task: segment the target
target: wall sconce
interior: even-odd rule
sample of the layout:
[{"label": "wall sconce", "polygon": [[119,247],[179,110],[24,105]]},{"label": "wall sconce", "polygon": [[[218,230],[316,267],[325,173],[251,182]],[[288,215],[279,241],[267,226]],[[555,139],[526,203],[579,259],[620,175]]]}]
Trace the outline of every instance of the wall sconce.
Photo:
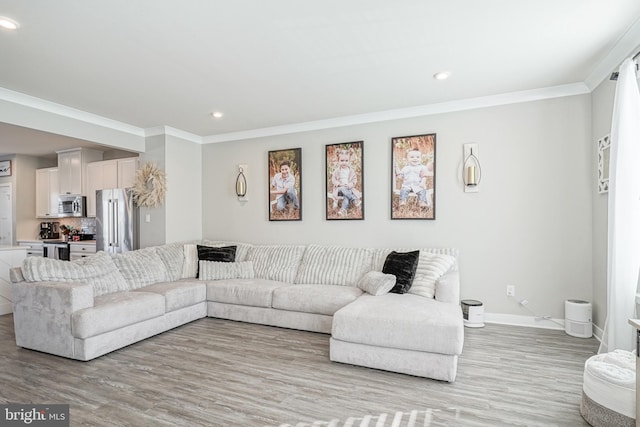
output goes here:
[{"label": "wall sconce", "polygon": [[245,201],[247,200],[246,193],[247,195],[247,181],[246,177],[247,169],[247,164],[239,164],[238,167],[238,173],[235,184],[235,190],[238,200]]},{"label": "wall sconce", "polygon": [[463,176],[464,192],[478,192],[482,175],[481,172],[481,168],[478,156],[478,144],[475,143],[463,144]]}]

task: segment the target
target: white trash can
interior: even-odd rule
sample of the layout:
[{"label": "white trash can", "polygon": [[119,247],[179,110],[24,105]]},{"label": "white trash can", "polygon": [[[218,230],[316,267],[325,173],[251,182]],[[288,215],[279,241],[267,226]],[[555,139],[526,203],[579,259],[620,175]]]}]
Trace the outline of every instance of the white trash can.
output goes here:
[{"label": "white trash can", "polygon": [[485,326],[484,321],[484,311],[483,302],[476,300],[462,300],[461,305],[463,313],[463,322],[464,326],[469,327],[473,327],[477,328]]}]

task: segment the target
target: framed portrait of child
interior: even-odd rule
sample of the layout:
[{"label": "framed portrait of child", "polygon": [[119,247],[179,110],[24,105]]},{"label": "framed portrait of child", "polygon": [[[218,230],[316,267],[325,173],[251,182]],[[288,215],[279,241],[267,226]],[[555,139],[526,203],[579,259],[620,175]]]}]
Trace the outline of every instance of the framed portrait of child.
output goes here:
[{"label": "framed portrait of child", "polygon": [[326,220],[364,220],[364,184],[363,141],[356,142],[342,143],[326,145],[325,149],[326,179]]},{"label": "framed portrait of child", "polygon": [[293,221],[302,219],[302,161],[301,148],[268,151],[269,213],[269,221]]},{"label": "framed portrait of child", "polygon": [[391,141],[392,156],[391,175],[391,219],[424,219],[431,220],[435,219],[436,138],[436,134],[426,134],[413,136],[393,137]]}]

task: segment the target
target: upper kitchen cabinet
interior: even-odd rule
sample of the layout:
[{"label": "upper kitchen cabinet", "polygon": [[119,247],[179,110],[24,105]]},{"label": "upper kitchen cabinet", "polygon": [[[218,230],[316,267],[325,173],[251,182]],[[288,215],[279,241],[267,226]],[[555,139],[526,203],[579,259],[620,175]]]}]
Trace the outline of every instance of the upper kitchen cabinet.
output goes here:
[{"label": "upper kitchen cabinet", "polygon": [[133,187],[135,183],[136,173],[139,163],[139,157],[131,157],[131,158],[118,159],[118,188],[128,188]]},{"label": "upper kitchen cabinet", "polygon": [[36,217],[41,218],[56,218],[58,211],[58,193],[59,189],[58,168],[47,168],[36,170]]},{"label": "upper kitchen cabinet", "polygon": [[58,170],[59,194],[70,194],[85,195],[86,191],[86,165],[89,163],[102,160],[103,156],[103,151],[83,148],[66,150],[57,152],[58,156]]},{"label": "upper kitchen cabinet", "polygon": [[87,200],[87,217],[94,217],[96,214],[96,190],[116,188],[131,188],[134,184],[136,171],[138,167],[138,157],[127,158],[94,162],[87,165],[87,190],[86,194]]}]

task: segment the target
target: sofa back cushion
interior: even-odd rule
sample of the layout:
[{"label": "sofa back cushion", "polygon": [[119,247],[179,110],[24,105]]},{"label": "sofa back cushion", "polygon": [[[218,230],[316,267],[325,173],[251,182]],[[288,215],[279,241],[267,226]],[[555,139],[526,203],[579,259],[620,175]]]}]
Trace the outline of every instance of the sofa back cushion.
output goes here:
[{"label": "sofa back cushion", "polygon": [[164,264],[167,274],[167,280],[174,281],[181,279],[183,270],[184,260],[184,243],[172,243],[155,247],[156,252]]},{"label": "sofa back cushion", "polygon": [[352,286],[356,286],[359,279],[365,274],[372,269],[373,255],[373,250],[364,248],[351,248],[335,246],[309,245],[306,249],[299,269],[295,281],[296,284],[318,284]]},{"label": "sofa back cushion", "polygon": [[167,271],[162,260],[156,251],[155,246],[128,252],[112,255],[113,260],[127,283],[130,290],[136,289],[159,282],[167,281]]},{"label": "sofa back cushion", "polygon": [[94,255],[69,262],[49,258],[37,257],[28,257],[23,262],[22,271],[24,278],[27,282],[49,281],[66,282],[83,282],[93,287],[94,297],[115,292],[127,290],[128,286],[124,278],[109,255],[103,252],[99,252]]},{"label": "sofa back cushion", "polygon": [[305,246],[301,245],[254,245],[248,253],[247,260],[252,261],[256,279],[257,278],[280,281],[287,283],[294,283],[299,266],[305,250]]}]

